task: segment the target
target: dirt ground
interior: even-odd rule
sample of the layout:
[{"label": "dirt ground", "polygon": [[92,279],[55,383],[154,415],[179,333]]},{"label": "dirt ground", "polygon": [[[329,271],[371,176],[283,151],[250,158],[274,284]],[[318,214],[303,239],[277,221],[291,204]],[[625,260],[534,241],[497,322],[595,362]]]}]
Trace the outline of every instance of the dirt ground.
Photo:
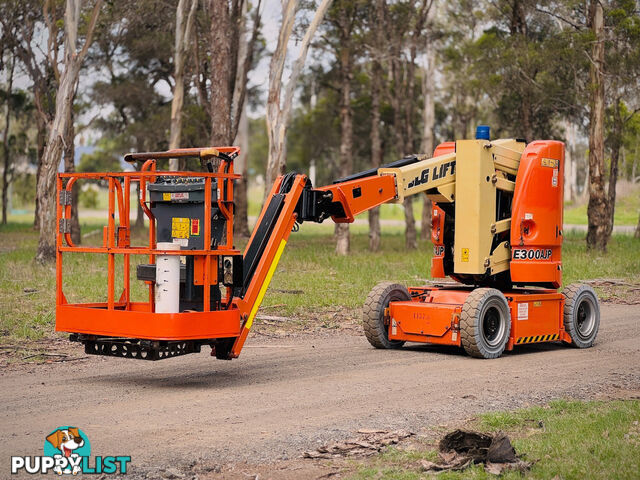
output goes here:
[{"label": "dirt ground", "polygon": [[[497,360],[486,361],[469,358],[456,349],[431,346],[414,346],[395,351],[375,351],[356,330],[338,330],[312,334],[270,335],[267,331],[250,338],[239,360],[218,361],[204,353],[155,362],[95,357],[37,365],[5,365],[0,372],[0,433],[6,442],[0,465],[0,477],[8,477],[10,455],[41,455],[45,435],[60,425],[75,425],[90,437],[92,455],[131,455],[131,478],[261,478],[336,478],[349,469],[349,462],[301,459],[302,453],[329,442],[353,437],[359,429],[407,429],[417,434],[414,438],[430,438],[440,425],[454,425],[480,412],[522,407],[564,397],[581,399],[640,395],[640,305],[603,305],[600,333],[595,347],[583,351],[558,344],[523,346]],[[74,359],[82,356],[80,345],[76,347]]]}]

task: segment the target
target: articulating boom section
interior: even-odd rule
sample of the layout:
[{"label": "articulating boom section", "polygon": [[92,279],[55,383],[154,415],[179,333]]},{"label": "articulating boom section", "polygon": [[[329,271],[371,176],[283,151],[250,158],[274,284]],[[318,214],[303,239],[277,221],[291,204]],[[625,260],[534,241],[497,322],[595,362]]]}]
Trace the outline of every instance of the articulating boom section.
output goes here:
[{"label": "articulating boom section", "polygon": [[[561,282],[562,202],[562,171],[564,155],[563,143],[554,141],[536,141],[527,146],[524,141],[509,139],[496,140],[466,140],[441,144],[431,158],[424,155],[410,156],[395,163],[340,179],[331,185],[303,192],[306,208],[301,209],[299,220],[321,221],[328,217],[337,222],[353,222],[355,216],[384,203],[401,202],[408,196],[424,193],[434,204],[432,215],[434,254],[432,277],[451,276],[462,283],[489,286],[508,287],[514,284],[558,287]],[[512,244],[521,248],[514,249],[512,258]]]}]

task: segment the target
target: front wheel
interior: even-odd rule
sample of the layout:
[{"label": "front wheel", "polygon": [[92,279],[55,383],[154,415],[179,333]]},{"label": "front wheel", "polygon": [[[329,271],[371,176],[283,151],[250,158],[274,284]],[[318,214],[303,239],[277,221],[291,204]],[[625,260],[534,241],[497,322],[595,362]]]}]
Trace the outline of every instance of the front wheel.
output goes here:
[{"label": "front wheel", "polygon": [[472,357],[490,359],[500,357],[505,349],[510,335],[511,321],[509,306],[505,297],[499,290],[491,288],[477,288],[470,293],[463,306],[460,318],[461,342],[466,352]]},{"label": "front wheel", "polygon": [[596,338],[599,329],[600,317],[600,310],[598,298],[593,288],[588,285],[582,284],[572,284],[564,289],[562,293],[565,297],[564,314],[564,327],[571,338],[571,344],[579,348],[587,348],[592,346]]},{"label": "front wheel", "polygon": [[391,301],[409,301],[411,297],[406,287],[402,285],[389,282],[383,282],[374,287],[369,294],[365,302],[363,309],[363,320],[364,332],[367,339],[372,346],[379,349],[385,348],[388,349],[400,348],[404,343],[404,341],[396,341],[388,339],[388,322],[385,322],[385,312]]}]

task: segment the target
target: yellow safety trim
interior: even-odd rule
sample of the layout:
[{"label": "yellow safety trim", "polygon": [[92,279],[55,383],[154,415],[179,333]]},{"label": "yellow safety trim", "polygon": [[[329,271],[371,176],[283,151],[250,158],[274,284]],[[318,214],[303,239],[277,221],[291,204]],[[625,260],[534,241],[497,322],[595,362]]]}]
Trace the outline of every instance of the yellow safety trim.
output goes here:
[{"label": "yellow safety trim", "polygon": [[515,343],[518,344],[536,343],[541,342],[554,341],[559,339],[559,334],[549,334],[547,335],[543,335],[523,337],[518,337]]},{"label": "yellow safety trim", "polygon": [[251,328],[254,319],[268,288],[273,275],[276,269],[281,256],[286,245],[286,240],[282,240],[277,250],[273,261],[268,271],[262,286],[259,292],[256,300],[252,308],[245,326],[247,330]]}]

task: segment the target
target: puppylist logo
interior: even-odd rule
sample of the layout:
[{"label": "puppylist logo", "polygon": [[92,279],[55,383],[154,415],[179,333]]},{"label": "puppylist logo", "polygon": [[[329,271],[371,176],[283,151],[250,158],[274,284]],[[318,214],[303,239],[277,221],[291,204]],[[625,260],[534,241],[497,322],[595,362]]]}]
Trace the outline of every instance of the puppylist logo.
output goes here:
[{"label": "puppylist logo", "polygon": [[74,475],[83,474],[127,474],[127,465],[131,460],[131,456],[99,456],[91,457],[91,446],[87,435],[77,427],[63,426],[57,428],[45,437],[43,456],[11,456],[11,474],[25,472],[31,474],[47,474],[50,470],[59,475],[68,474]]}]

